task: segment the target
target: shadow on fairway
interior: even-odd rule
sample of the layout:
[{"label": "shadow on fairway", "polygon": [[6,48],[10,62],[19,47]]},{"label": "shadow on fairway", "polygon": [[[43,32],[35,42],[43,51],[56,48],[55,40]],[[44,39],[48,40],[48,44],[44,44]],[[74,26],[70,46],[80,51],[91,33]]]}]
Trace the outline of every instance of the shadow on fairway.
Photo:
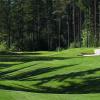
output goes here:
[{"label": "shadow on fairway", "polygon": [[89,71],[74,72],[67,74],[60,75],[56,75],[52,77],[38,79],[36,80],[41,81],[40,83],[36,84],[36,87],[38,87],[40,91],[40,92],[49,93],[64,94],[68,93],[73,94],[80,94],[95,93],[100,93],[100,77],[99,77],[83,78],[83,82],[79,83],[77,83],[73,81],[65,81],[71,85],[67,86],[62,85],[57,88],[47,87],[48,86],[43,86],[43,84],[48,83],[51,81],[57,81],[62,82],[69,78],[71,79],[80,78],[83,76],[94,74],[98,71],[100,71],[100,68],[96,68],[98,69],[88,70]]},{"label": "shadow on fairway", "polygon": [[[24,68],[16,68],[11,70],[7,70],[7,71],[0,72],[0,79],[9,79],[10,78],[10,76],[8,76],[9,78],[7,78],[7,76],[9,74],[13,73],[13,72],[19,71],[26,68],[28,68],[32,66],[37,65],[37,64],[34,64],[29,66],[24,66]],[[15,78],[16,81],[17,77]],[[20,64],[19,64],[20,67]],[[6,78],[5,75],[6,75]],[[19,76],[21,76],[19,75]],[[7,75],[6,75],[7,74]]]},{"label": "shadow on fairway", "polygon": [[59,57],[45,56],[22,56],[24,55],[17,56],[19,55],[16,56],[12,55],[14,56],[10,56],[6,55],[7,56],[0,56],[0,62],[23,62],[36,61],[46,61],[59,60],[71,59],[78,58],[83,58],[81,57]]},{"label": "shadow on fairway", "polygon": [[0,69],[9,68],[7,67],[13,66],[18,64],[8,64],[4,63],[6,64],[0,64]]},{"label": "shadow on fairway", "polygon": [[[96,72],[100,72],[100,68],[93,69],[84,71],[79,71],[78,73],[77,69],[75,72],[68,72],[67,70],[67,73],[63,74],[62,73],[56,74],[56,71],[59,70],[70,67],[74,67],[78,65],[76,64],[59,66],[55,67],[48,66],[46,67],[41,66],[41,68],[37,68],[37,69],[32,68],[32,70],[28,70],[25,69],[33,67],[37,64],[35,63],[36,64],[31,63],[33,64],[28,66],[26,65],[25,64],[22,68],[20,67],[17,68],[17,67],[4,71],[0,71],[0,81],[5,81],[7,80],[13,82],[13,81],[17,81],[15,85],[15,82],[13,85],[5,84],[0,84],[0,89],[8,90],[21,91],[31,92],[42,93],[62,94],[68,94],[66,93],[73,94],[81,94],[96,93],[100,93],[100,77],[96,77],[95,74]],[[48,56],[50,57],[44,56],[34,56],[16,55],[12,55],[14,56],[8,55],[4,55],[6,56],[1,55],[0,57],[0,61],[3,62],[9,61],[12,62],[23,62],[23,64],[28,62],[29,61],[41,61],[42,64],[42,61],[50,61],[57,60],[61,61],[61,60],[74,59],[83,58],[81,57],[54,57]],[[55,75],[49,76],[45,76],[42,78],[38,78],[34,76],[36,76],[48,73],[55,71]],[[52,84],[48,86],[45,84],[49,84],[50,82],[63,83],[63,82],[65,83],[58,86],[52,86]],[[13,67],[13,65],[7,64],[0,64],[1,69],[2,68]],[[30,85],[25,86],[23,83],[24,81],[29,82],[34,82],[37,83],[30,86]],[[78,83],[74,80],[81,79],[82,81]],[[19,71],[21,72],[14,75],[11,73],[17,73],[15,72]],[[20,71],[24,69],[26,70],[26,71],[24,72]],[[22,82],[22,84],[17,84],[17,82]],[[71,79],[71,81],[66,80],[68,79]],[[92,76],[94,73],[94,77]],[[88,77],[89,75],[92,77]],[[88,76],[87,77],[83,77],[86,76]],[[18,65],[19,66],[20,66],[20,64]],[[68,84],[70,85],[65,85]],[[14,64],[16,65],[18,64]]]},{"label": "shadow on fairway", "polygon": [[[46,73],[53,71],[55,71],[59,69],[64,68],[69,66],[61,66],[62,67],[50,68],[46,68],[48,69],[42,68],[44,69],[38,69],[32,72],[26,73],[18,77],[7,78],[11,80],[16,80],[17,82],[17,80],[23,83],[23,81],[37,81],[38,83],[32,86],[34,88],[30,88],[23,85],[24,84],[20,85],[16,84],[15,86],[3,85],[1,83],[0,88],[0,89],[9,90],[21,91],[32,92],[42,93],[63,94],[68,94],[66,93],[73,94],[81,94],[96,93],[100,93],[100,77],[83,78],[80,77],[84,76],[94,74],[98,71],[100,71],[100,68],[98,68],[90,70],[78,72],[72,72],[67,74],[57,75],[50,77],[46,77],[38,79],[28,80],[27,76],[32,76],[41,74]],[[67,79],[76,79],[74,78],[79,78],[83,79],[83,81],[79,83],[77,83],[74,81],[66,81],[66,83],[65,85],[61,85],[57,87],[47,86],[45,84],[50,82],[53,81],[62,82],[66,80]],[[68,67],[71,67],[71,66],[75,67],[74,66],[75,65],[71,65]],[[66,85],[68,82],[69,84],[67,87]]]},{"label": "shadow on fairway", "polygon": [[17,55],[40,55],[42,53],[36,52],[0,52],[0,56],[5,56],[3,55],[8,56],[6,55],[10,56],[8,55],[12,56],[10,55],[14,56],[13,55],[19,56]]},{"label": "shadow on fairway", "polygon": [[[4,75],[7,77],[2,77],[2,79],[13,80],[27,81],[34,81],[34,79],[28,77],[32,77],[33,75],[33,77],[39,75],[46,73],[55,71],[61,69],[69,67],[73,67],[74,66],[78,64],[76,64],[74,65],[67,65],[56,67],[50,67],[42,68],[38,68],[38,69],[25,72],[19,74],[14,76],[6,76],[6,74],[7,74],[18,71],[18,70],[22,70],[20,69],[15,70],[11,71],[7,71],[2,73],[0,73],[0,76],[4,76]],[[38,80],[41,81],[42,81],[42,79]],[[25,68],[31,67],[29,66]],[[34,65],[33,64],[33,66],[34,66]],[[22,67],[22,69],[23,69],[23,68]],[[43,80],[44,80],[44,79],[43,78]]]}]

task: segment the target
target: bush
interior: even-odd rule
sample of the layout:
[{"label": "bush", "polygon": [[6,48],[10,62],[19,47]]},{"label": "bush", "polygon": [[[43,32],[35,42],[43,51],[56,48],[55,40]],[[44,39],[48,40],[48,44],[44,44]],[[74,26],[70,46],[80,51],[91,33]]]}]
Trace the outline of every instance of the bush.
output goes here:
[{"label": "bush", "polygon": [[12,44],[9,49],[9,51],[13,51],[11,52],[16,51],[17,51],[16,46],[16,44]]},{"label": "bush", "polygon": [[0,52],[6,52],[7,50],[7,46],[5,42],[1,42],[0,45]]},{"label": "bush", "polygon": [[57,46],[56,51],[60,51],[64,50],[64,48],[58,47]]},{"label": "bush", "polygon": [[78,42],[74,43],[73,41],[70,45],[70,48],[79,48],[80,47],[80,43]]}]

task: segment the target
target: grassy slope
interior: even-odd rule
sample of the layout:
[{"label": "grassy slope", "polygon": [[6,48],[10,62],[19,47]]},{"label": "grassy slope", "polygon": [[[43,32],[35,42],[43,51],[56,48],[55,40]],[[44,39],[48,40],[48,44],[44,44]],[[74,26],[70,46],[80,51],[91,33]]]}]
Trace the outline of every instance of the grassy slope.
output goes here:
[{"label": "grassy slope", "polygon": [[[51,99],[60,100],[70,100],[80,100],[84,99],[89,100],[99,100],[100,96],[100,77],[99,79],[100,73],[100,56],[94,57],[86,57],[78,56],[82,53],[92,53],[94,49],[85,49],[81,48],[83,49],[74,49],[66,50],[59,52],[31,52],[33,53],[27,52],[21,53],[17,53],[6,55],[1,55],[0,58],[0,100],[12,100],[9,98],[13,98],[13,100],[36,100],[34,99],[41,100],[53,100]],[[40,93],[51,93],[49,94],[42,94]],[[20,92],[15,92],[17,91],[22,91]],[[26,93],[28,92],[33,92],[31,93]],[[72,95],[67,95],[70,93]],[[35,93],[39,93],[40,94],[35,94]],[[82,94],[86,94],[87,95],[82,95]],[[5,91],[8,90],[10,91]]]}]

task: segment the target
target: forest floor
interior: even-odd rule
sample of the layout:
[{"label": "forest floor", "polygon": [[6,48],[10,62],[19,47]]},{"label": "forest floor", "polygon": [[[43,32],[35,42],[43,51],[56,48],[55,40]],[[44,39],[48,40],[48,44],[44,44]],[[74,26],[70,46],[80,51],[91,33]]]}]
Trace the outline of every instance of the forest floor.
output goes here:
[{"label": "forest floor", "polygon": [[65,50],[58,52],[54,51],[48,52],[48,51],[28,52],[17,52],[0,54],[0,100],[99,100],[100,98],[100,56],[96,56],[92,57],[93,56],[88,57],[80,56],[83,54],[93,54],[94,50],[93,48],[77,48],[75,49],[71,49]]}]

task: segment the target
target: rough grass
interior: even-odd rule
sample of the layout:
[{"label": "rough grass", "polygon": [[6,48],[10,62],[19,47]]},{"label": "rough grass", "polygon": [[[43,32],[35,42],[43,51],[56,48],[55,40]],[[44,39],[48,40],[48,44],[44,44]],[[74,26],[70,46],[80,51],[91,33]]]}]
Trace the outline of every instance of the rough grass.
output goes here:
[{"label": "rough grass", "polygon": [[93,48],[82,48],[80,49],[76,48],[78,49],[73,49],[65,50],[58,52],[45,52],[41,51],[37,52],[18,52],[2,54],[0,56],[0,100],[11,100],[12,97],[13,99],[14,100],[41,100],[53,100],[51,99],[58,100],[84,100],[82,99],[89,100],[99,100],[100,96],[100,56],[90,57],[85,57],[81,56],[81,54],[86,53],[93,53]]}]

